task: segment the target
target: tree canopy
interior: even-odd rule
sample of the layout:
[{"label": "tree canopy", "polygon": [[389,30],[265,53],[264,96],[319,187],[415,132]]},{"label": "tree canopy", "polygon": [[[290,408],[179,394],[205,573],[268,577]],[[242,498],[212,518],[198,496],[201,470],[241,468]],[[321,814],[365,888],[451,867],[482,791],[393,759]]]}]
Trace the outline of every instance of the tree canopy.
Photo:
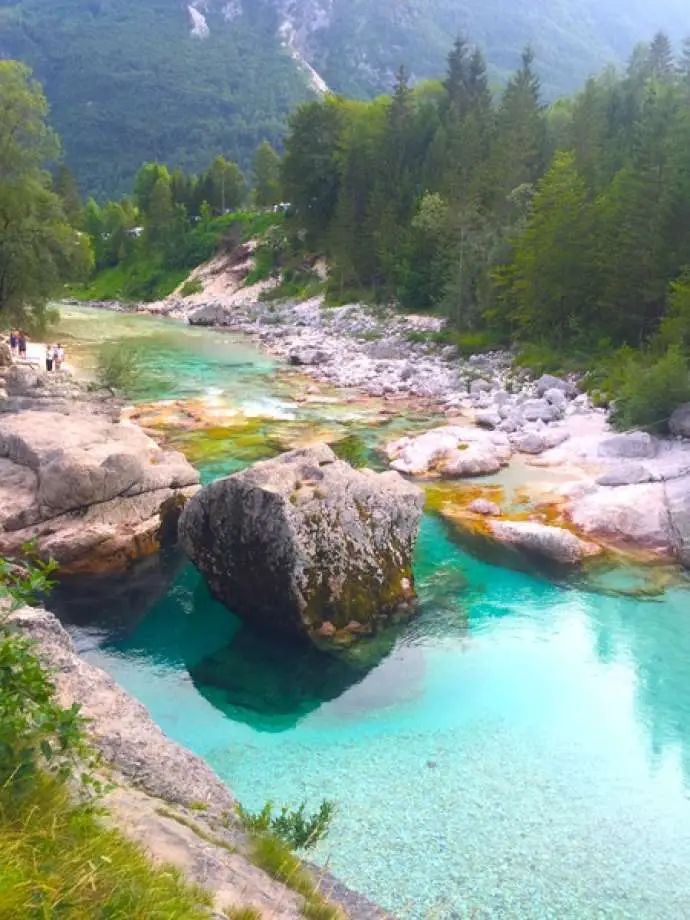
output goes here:
[{"label": "tree canopy", "polygon": [[69,225],[60,196],[52,189],[52,177],[44,166],[58,156],[59,148],[57,138],[47,125],[47,103],[40,87],[32,78],[28,68],[14,61],[0,61],[0,323],[4,325],[39,326],[45,314],[45,304],[62,280],[86,273],[91,259],[88,238]]}]

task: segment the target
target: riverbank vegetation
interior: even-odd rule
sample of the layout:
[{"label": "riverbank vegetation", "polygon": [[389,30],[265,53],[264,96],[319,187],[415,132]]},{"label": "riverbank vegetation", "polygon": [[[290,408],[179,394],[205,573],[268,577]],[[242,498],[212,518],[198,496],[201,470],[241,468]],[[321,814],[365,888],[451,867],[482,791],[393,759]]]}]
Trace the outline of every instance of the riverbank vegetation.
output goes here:
[{"label": "riverbank vegetation", "polygon": [[[270,226],[281,223],[282,215],[271,210],[279,198],[279,159],[272,147],[266,142],[258,146],[255,154],[251,190],[239,166],[221,156],[216,157],[205,172],[198,175],[188,174],[179,169],[172,172],[163,164],[147,163],[137,172],[132,195],[100,206],[90,198],[83,207],[71,207],[72,220],[88,237],[93,252],[94,272],[87,282],[71,286],[70,294],[80,299],[97,300],[149,301],[166,297],[183,282],[191,270],[223,249],[230,250],[240,243],[264,234]],[[63,181],[63,202],[79,201],[73,181]],[[199,287],[191,281],[182,296],[197,292]]]},{"label": "riverbank vegetation", "polygon": [[[54,685],[29,641],[12,630],[7,621],[7,612],[50,590],[52,566],[31,557],[19,565],[0,559],[0,599],[4,605],[0,629],[0,915],[7,920],[29,920],[57,916],[70,920],[108,916],[114,920],[152,920],[193,920],[210,901],[207,894],[185,883],[175,870],[154,867],[142,850],[100,820],[96,794],[101,784],[89,773],[95,757],[85,738],[85,722],[76,705],[66,709],[56,701]],[[80,797],[76,792],[79,786],[90,791]]]}]

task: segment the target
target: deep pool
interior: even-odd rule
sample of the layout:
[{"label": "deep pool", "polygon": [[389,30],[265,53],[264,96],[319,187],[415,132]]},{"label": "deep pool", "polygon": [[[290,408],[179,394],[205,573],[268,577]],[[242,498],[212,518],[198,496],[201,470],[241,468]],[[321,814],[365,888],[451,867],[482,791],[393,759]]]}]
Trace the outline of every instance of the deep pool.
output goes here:
[{"label": "deep pool", "polygon": [[[681,920],[690,916],[690,595],[681,585],[652,600],[598,593],[489,565],[466,554],[439,520],[427,517],[418,546],[416,572],[422,602],[421,615],[397,636],[377,666],[323,669],[288,650],[270,651],[251,638],[231,614],[211,600],[195,571],[174,558],[154,561],[122,585],[114,606],[88,604],[66,591],[58,600],[83,652],[144,703],[167,734],[201,754],[249,807],[333,798],[339,803],[334,829],[316,856],[346,882],[404,918],[608,919]],[[285,393],[273,389],[270,364],[246,344],[211,333],[190,334],[169,323],[141,320],[75,310],[63,320],[66,333],[87,325],[110,337],[123,321],[134,340],[147,340],[153,365],[165,351],[163,378],[172,356],[178,388],[186,393],[219,387],[229,402],[248,399],[284,405]],[[83,613],[100,608],[100,619]]]}]

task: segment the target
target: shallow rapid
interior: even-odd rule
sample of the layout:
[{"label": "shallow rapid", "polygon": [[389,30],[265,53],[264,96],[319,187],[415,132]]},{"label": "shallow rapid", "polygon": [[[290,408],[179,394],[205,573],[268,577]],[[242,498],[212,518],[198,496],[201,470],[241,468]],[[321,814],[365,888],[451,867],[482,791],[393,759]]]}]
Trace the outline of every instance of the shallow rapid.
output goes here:
[{"label": "shallow rapid", "polygon": [[[490,565],[465,553],[443,521],[428,515],[417,548],[416,575],[421,601],[421,615],[389,640],[376,665],[362,661],[325,669],[319,660],[258,642],[223,608],[211,600],[197,572],[174,556],[148,561],[119,583],[66,585],[56,594],[56,609],[71,625],[81,651],[140,699],[168,735],[202,755],[248,807],[335,799],[339,807],[333,831],[315,856],[346,882],[402,917],[653,920],[690,917],[690,594],[682,581],[654,599],[618,594],[614,580],[601,593]],[[167,431],[210,479],[314,431],[348,428],[369,443],[418,420],[383,417],[375,405],[350,403],[341,394],[305,403],[294,398],[302,382],[284,376],[246,340],[208,331],[193,331],[166,321],[78,309],[66,312],[61,330],[78,365],[88,368],[98,341],[118,337],[144,350],[149,373],[133,396],[138,400],[204,400],[224,423],[203,431]]]}]

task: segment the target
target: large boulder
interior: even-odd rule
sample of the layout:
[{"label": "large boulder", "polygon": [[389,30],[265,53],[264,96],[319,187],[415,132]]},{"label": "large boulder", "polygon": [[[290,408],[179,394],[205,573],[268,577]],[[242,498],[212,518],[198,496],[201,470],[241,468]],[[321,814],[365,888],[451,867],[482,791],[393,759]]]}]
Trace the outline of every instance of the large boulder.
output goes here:
[{"label": "large boulder", "polygon": [[599,445],[598,452],[600,457],[611,459],[652,459],[657,455],[659,447],[659,441],[646,432],[636,431],[612,436],[602,441]]},{"label": "large boulder", "polygon": [[669,421],[669,428],[672,434],[679,437],[690,438],[690,403],[687,403],[677,408],[672,414]]},{"label": "large boulder", "polygon": [[561,390],[568,398],[574,398],[577,394],[577,388],[571,383],[562,379],[549,374],[544,374],[539,379],[536,384],[537,393],[539,397],[544,397],[548,391],[555,389]]},{"label": "large boulder", "polygon": [[316,641],[346,632],[370,632],[398,611],[409,610],[413,594],[411,560],[423,509],[422,491],[393,472],[378,474],[368,470],[354,470],[323,444],[286,453],[205,487],[186,505],[179,522],[180,545],[205,577],[213,594],[246,622],[267,634]]},{"label": "large boulder", "polygon": [[672,549],[680,562],[686,567],[690,568],[690,476],[685,476],[666,483],[665,490],[668,514],[669,535]]},{"label": "large boulder", "polygon": [[617,488],[603,487],[573,497],[569,509],[569,515],[574,525],[582,532],[624,543],[630,543],[664,553],[670,552],[672,548],[668,528],[668,509],[664,482],[644,484],[624,485]]},{"label": "large boulder", "polygon": [[491,474],[497,472],[510,461],[511,449],[505,433],[457,426],[444,426],[413,437],[406,437],[388,444],[385,449],[393,470],[413,476],[441,476],[447,478],[459,478]]},{"label": "large boulder", "polygon": [[164,533],[172,533],[182,504],[197,489],[198,474],[181,454],[162,450],[136,425],[89,413],[86,405],[68,414],[33,410],[5,415],[0,428],[0,553],[17,553],[24,542],[35,536],[42,554],[55,558],[64,571],[102,571],[121,570],[133,559],[156,550]]},{"label": "large boulder", "polygon": [[492,535],[501,542],[509,544],[527,554],[547,559],[562,565],[578,565],[587,557],[594,555],[600,551],[595,544],[585,542],[572,533],[560,527],[549,526],[530,521],[507,521],[491,521],[489,525]]}]

